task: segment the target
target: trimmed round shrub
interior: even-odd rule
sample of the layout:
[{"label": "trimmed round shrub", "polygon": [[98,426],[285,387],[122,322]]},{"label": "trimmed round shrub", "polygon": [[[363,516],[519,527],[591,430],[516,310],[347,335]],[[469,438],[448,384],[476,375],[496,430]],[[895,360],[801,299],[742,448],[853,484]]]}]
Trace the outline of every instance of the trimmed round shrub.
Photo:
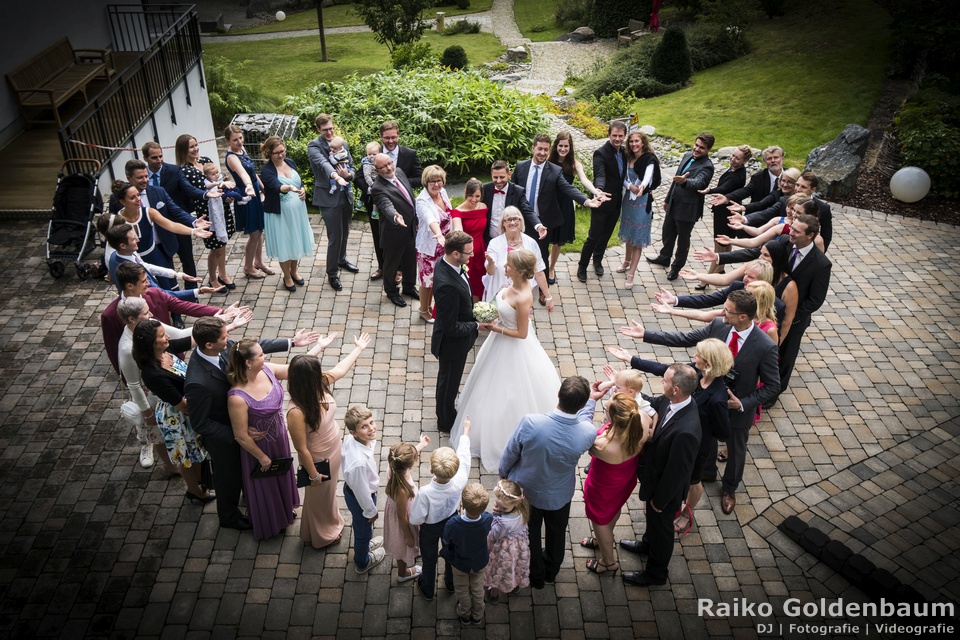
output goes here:
[{"label": "trimmed round shrub", "polygon": [[470,0],[456,0],[455,3],[458,8],[462,10],[469,8],[470,4]]},{"label": "trimmed round shrub", "polygon": [[686,36],[682,28],[673,25],[667,29],[658,46],[654,51],[650,61],[650,74],[656,80],[665,84],[683,84],[692,76],[692,67],[690,51],[687,42]]},{"label": "trimmed round shrub", "polygon": [[460,70],[464,68],[468,65],[468,61],[467,54],[461,45],[452,45],[444,50],[440,60],[440,64],[445,67],[455,70]]}]

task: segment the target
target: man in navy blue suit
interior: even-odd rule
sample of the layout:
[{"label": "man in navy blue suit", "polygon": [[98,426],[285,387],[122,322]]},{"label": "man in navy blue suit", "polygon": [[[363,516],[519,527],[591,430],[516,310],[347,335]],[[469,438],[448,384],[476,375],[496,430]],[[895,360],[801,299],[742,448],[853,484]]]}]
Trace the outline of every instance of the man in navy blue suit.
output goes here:
[{"label": "man in navy blue suit", "polygon": [[[167,219],[194,227],[197,220],[179,207],[163,187],[149,184],[149,173],[146,163],[140,160],[132,159],[125,164],[125,173],[128,181],[140,190],[141,206],[157,209]],[[158,226],[155,229],[158,247],[169,259],[178,252],[179,246],[178,236]],[[115,196],[111,195],[109,207],[111,213],[116,213],[121,209],[121,205]],[[191,275],[196,275],[195,265],[191,274],[187,269],[187,265],[181,256],[182,269]],[[176,283],[170,283],[164,288],[173,288]],[[190,257],[192,266],[192,247]]]},{"label": "man in navy blue suit", "polygon": [[[220,197],[221,193],[217,191],[207,192],[193,185],[187,180],[179,166],[163,162],[163,148],[155,141],[149,141],[142,146],[141,151],[147,165],[149,185],[163,188],[176,205],[185,211],[192,212],[194,209],[193,202],[203,197]],[[180,258],[184,272],[192,276],[197,275],[192,248],[192,238],[185,236],[176,236],[178,244],[176,253]],[[188,281],[185,286],[192,288],[197,284]]]}]

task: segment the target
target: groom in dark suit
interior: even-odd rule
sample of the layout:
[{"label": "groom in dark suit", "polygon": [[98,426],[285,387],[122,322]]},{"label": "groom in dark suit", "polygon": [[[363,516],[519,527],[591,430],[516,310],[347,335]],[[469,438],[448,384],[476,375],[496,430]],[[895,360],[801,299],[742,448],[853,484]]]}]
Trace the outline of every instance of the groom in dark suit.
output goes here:
[{"label": "groom in dark suit", "polygon": [[[725,302],[722,319],[718,318],[708,325],[686,333],[647,332],[639,322],[633,321],[631,327],[621,327],[620,333],[649,343],[677,347],[690,347],[707,338],[718,338],[728,345],[734,358],[735,383],[732,390],[728,389],[731,435],[728,441],[728,458],[723,476],[721,506],[724,513],[730,514],[736,505],[735,493],[743,477],[747,439],[758,406],[768,405],[780,392],[777,345],[754,324],[757,304],[753,294],[745,290],[732,291]],[[758,388],[758,382],[764,385]]]},{"label": "groom in dark suit", "polygon": [[646,529],[641,540],[622,540],[619,545],[630,552],[650,554],[644,572],[624,572],[623,579],[625,583],[637,586],[662,585],[667,581],[669,564],[674,548],[674,519],[689,489],[690,479],[702,435],[698,407],[691,397],[698,384],[698,376],[693,368],[685,364],[672,364],[663,376],[663,395],[653,399],[651,404],[658,414],[659,418],[652,438],[645,447],[646,461],[640,474],[639,498],[645,502]]},{"label": "groom in dark suit", "polygon": [[714,136],[708,132],[703,132],[696,139],[693,150],[684,155],[679,165],[665,200],[665,216],[662,227],[662,249],[656,258],[647,257],[648,262],[668,267],[676,245],[676,252],[667,280],[675,280],[685,264],[689,250],[691,234],[696,223],[703,215],[705,194],[699,192],[708,188],[714,173],[714,166],[709,154],[715,140]]},{"label": "groom in dark suit", "polygon": [[[234,344],[228,333],[226,322],[217,317],[206,317],[196,320],[192,331],[197,347],[189,361],[186,374],[184,394],[189,407],[191,424],[194,430],[203,437],[203,444],[213,463],[218,515],[220,527],[246,530],[253,528],[251,522],[238,508],[242,485],[240,447],[234,436],[227,407],[227,396],[230,386],[226,374],[229,351]],[[287,351],[294,346],[306,346],[319,340],[319,334],[300,330],[293,339],[259,340],[264,353]]]},{"label": "groom in dark suit", "polygon": [[405,307],[406,303],[401,295],[394,277],[398,270],[402,271],[403,285],[403,295],[420,300],[414,285],[416,274],[416,258],[415,239],[416,223],[415,198],[411,184],[402,170],[396,167],[389,155],[382,153],[375,156],[374,165],[378,176],[371,188],[371,197],[380,212],[381,246],[384,258],[383,283],[385,293],[392,303],[399,307]]},{"label": "groom in dark suit", "polygon": [[436,319],[432,336],[431,353],[439,360],[439,366],[436,393],[436,405],[438,428],[441,432],[449,434],[456,419],[456,399],[467,357],[478,336],[479,324],[473,319],[471,290],[464,268],[473,254],[473,239],[463,231],[451,231],[445,238],[445,254],[443,259],[437,261],[434,273],[434,296],[436,304]]}]

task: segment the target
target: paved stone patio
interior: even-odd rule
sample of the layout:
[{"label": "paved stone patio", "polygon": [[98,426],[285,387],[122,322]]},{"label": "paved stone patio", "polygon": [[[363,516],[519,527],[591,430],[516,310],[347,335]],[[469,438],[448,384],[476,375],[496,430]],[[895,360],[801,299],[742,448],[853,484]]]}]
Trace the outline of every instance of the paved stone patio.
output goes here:
[{"label": "paved stone patio", "polygon": [[[579,489],[572,508],[569,553],[556,583],[539,592],[526,589],[488,608],[485,628],[459,629],[452,596],[443,592],[430,604],[415,596],[410,584],[398,585],[387,561],[362,577],[353,572],[349,523],[341,543],[323,552],[302,547],[296,522],[283,536],[257,544],[249,534],[218,529],[215,507],[184,503],[182,482],[139,467],[136,438],[118,420],[119,405],[128,398],[103,353],[98,316],[113,294],[103,281],[50,278],[43,261],[41,221],[0,222],[0,353],[0,637],[301,637],[374,638],[393,636],[489,638],[753,638],[760,622],[790,622],[778,612],[785,598],[867,600],[865,596],[776,530],[783,518],[798,514],[933,600],[960,601],[960,517],[958,497],[960,413],[957,228],[835,207],[834,275],[827,303],[809,330],[791,387],[751,436],[744,483],[734,515],[721,514],[717,484],[710,484],[696,514],[697,525],[676,549],[667,586],[641,590],[586,572],[583,562],[593,554],[575,543],[589,532]],[[256,314],[243,336],[291,335],[298,326],[348,336],[368,330],[375,340],[335,391],[341,417],[350,403],[367,403],[382,422],[383,444],[415,440],[423,430],[438,444],[432,391],[438,365],[428,350],[428,328],[410,307],[397,311],[367,277],[373,245],[364,225],[356,223],[349,254],[363,267],[357,276],[345,274],[342,294],[324,286],[322,264],[304,263],[308,286],[291,295],[280,288],[278,276],[261,282],[238,279],[238,290],[216,299],[253,305]],[[643,267],[634,290],[622,290],[622,276],[609,276],[623,249],[609,251],[608,276],[579,284],[570,255],[560,263],[559,305],[552,315],[536,309],[537,333],[563,375],[597,376],[610,359],[603,349],[616,343],[659,359],[686,358],[686,352],[620,340],[616,329],[633,317],[650,327],[687,330],[687,320],[654,316],[648,301],[666,281],[664,269]],[[775,603],[776,617],[700,617],[697,598]],[[642,504],[633,496],[616,529],[618,539],[643,533]],[[496,479],[473,467],[471,477],[492,488]],[[323,356],[326,367],[338,360],[340,340]],[[623,553],[623,569],[640,569],[640,558]],[[241,245],[234,241],[229,264],[238,267]],[[699,224],[695,234],[706,243],[706,227]],[[429,478],[425,455],[419,478]],[[318,244],[326,243],[317,217]]]}]

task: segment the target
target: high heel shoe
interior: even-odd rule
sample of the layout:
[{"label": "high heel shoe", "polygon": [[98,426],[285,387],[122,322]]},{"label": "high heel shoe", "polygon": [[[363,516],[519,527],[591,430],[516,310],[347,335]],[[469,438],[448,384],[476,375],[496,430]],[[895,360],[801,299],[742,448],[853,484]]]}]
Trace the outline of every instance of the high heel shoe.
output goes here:
[{"label": "high heel shoe", "polygon": [[633,288],[634,282],[634,275],[632,274],[628,274],[625,278],[625,283],[624,288],[629,290]]},{"label": "high heel shoe", "polygon": [[[605,575],[609,572],[611,576],[615,576],[620,567],[618,562],[607,564],[600,563],[599,560],[594,559],[587,561],[586,566],[587,570],[598,575]],[[597,568],[599,567],[603,567],[602,571]],[[616,567],[612,569],[611,567]]]},{"label": "high heel shoe", "polygon": [[227,290],[232,290],[236,289],[236,284],[232,282],[231,283],[227,283],[224,279],[219,276],[218,275],[217,280],[221,285],[225,286]]},{"label": "high heel shoe", "polygon": [[199,502],[203,504],[211,502],[216,500],[216,494],[214,490],[210,490],[206,496],[202,497],[194,494],[187,490],[185,493],[185,497],[192,502]]},{"label": "high heel shoe", "polygon": [[434,318],[432,317],[432,313],[428,310],[426,311],[418,311],[420,318],[429,324],[434,324],[435,322]]},{"label": "high heel shoe", "polygon": [[249,271],[244,268],[243,273],[247,278],[252,279],[262,279],[266,276],[257,270]]},{"label": "high heel shoe", "polygon": [[625,273],[629,268],[629,261],[624,261],[621,266],[617,269],[616,270],[617,273]]}]

